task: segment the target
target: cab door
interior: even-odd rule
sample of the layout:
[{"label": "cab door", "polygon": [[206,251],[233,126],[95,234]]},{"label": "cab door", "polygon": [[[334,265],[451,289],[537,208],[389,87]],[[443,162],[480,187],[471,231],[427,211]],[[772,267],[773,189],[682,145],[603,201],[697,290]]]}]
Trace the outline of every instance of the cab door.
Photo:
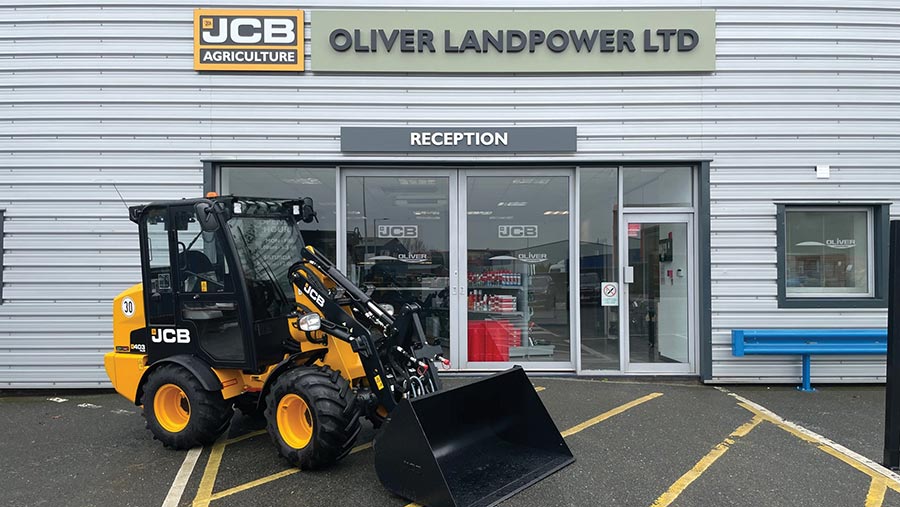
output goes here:
[{"label": "cab door", "polygon": [[[187,340],[196,343],[196,347],[211,365],[222,367],[248,367],[252,362],[242,326],[242,309],[238,302],[236,286],[238,279],[233,268],[233,260],[229,258],[221,228],[214,232],[204,232],[201,228],[192,205],[171,207],[171,213],[174,226],[173,241],[173,262],[175,275],[176,323],[181,335],[176,335],[176,340]],[[187,330],[189,336],[185,335],[182,329]]]},{"label": "cab door", "polygon": [[143,215],[140,225],[140,236],[142,256],[144,296],[144,304],[147,327],[142,330],[140,337],[132,336],[131,343],[143,348],[152,363],[162,358],[181,353],[190,353],[191,349],[185,345],[176,343],[163,343],[162,334],[170,335],[175,328],[175,301],[174,278],[172,268],[172,258],[170,250],[171,238],[174,233],[170,225],[169,212],[167,208],[148,209]]}]

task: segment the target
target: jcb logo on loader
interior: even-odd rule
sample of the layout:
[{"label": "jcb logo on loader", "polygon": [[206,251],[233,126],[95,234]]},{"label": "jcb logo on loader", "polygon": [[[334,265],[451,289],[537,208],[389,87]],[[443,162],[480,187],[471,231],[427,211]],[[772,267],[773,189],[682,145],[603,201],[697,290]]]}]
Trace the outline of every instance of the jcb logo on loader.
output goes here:
[{"label": "jcb logo on loader", "polygon": [[151,341],[155,343],[179,343],[183,344],[190,343],[191,338],[189,329],[158,328],[158,329],[151,329]]},{"label": "jcb logo on loader", "polygon": [[317,291],[307,282],[304,286],[303,291],[309,298],[316,305],[321,308],[325,304],[325,300],[323,296]]}]

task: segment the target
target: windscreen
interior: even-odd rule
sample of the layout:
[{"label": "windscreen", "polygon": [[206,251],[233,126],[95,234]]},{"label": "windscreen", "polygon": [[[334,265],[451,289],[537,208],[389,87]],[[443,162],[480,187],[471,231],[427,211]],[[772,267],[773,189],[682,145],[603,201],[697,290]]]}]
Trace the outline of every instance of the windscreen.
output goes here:
[{"label": "windscreen", "polygon": [[259,319],[280,317],[293,310],[293,288],[288,276],[290,266],[301,259],[301,252],[304,245],[296,224],[290,218],[278,218],[243,216],[237,216],[228,221],[228,228],[235,244],[239,260],[250,295],[255,318]]}]

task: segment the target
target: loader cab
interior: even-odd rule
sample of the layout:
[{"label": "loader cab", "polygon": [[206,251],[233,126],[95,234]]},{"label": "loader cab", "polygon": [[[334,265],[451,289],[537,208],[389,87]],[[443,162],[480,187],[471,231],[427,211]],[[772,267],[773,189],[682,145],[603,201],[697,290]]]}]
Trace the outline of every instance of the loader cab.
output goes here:
[{"label": "loader cab", "polygon": [[303,244],[297,223],[303,215],[294,216],[293,210],[303,209],[305,202],[225,197],[153,203],[131,209],[131,218],[139,224],[146,322],[146,345],[150,363],[176,354],[197,355],[213,367],[259,372],[283,358],[283,341],[290,339],[287,315],[294,310],[292,287],[287,275],[289,267],[300,258]]}]

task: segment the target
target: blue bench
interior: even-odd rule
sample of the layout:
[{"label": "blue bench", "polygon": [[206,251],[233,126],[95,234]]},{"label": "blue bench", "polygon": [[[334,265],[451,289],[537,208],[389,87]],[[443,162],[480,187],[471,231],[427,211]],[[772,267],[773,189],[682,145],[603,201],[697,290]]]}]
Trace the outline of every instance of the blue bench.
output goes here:
[{"label": "blue bench", "polygon": [[750,354],[777,355],[802,355],[802,385],[798,389],[809,392],[815,390],[811,387],[810,356],[814,354],[847,355],[853,354],[874,355],[887,353],[887,329],[733,329],[732,334],[733,355],[739,357]]}]

